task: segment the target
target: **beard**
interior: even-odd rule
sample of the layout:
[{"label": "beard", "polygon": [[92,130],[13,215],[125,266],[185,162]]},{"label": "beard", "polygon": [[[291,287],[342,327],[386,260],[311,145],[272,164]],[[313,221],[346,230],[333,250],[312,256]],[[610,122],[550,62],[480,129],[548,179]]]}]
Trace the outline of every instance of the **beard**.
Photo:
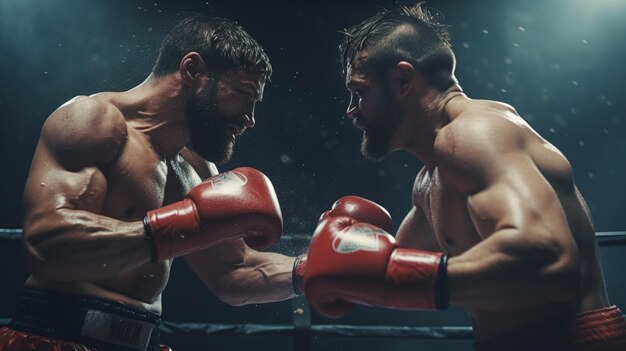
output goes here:
[{"label": "beard", "polygon": [[390,151],[390,142],[402,117],[398,107],[389,94],[386,88],[381,97],[381,101],[376,111],[371,112],[369,117],[362,121],[366,130],[363,134],[361,146],[361,152],[367,158],[374,160],[380,160],[386,156]]},{"label": "beard", "polygon": [[190,148],[208,161],[220,164],[227,162],[231,159],[234,147],[234,141],[231,133],[227,127],[227,123],[231,117],[222,112],[217,105],[217,81],[214,79],[210,79],[197,95],[193,96],[188,103],[187,110],[187,118],[189,127],[190,139]]}]

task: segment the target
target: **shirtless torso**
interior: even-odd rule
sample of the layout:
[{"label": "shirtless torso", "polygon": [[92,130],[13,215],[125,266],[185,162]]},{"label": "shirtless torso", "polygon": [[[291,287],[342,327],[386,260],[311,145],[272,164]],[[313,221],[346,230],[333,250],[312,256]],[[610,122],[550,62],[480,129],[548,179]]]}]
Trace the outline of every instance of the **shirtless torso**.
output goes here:
[{"label": "shirtless torso", "polygon": [[[470,100],[465,98],[450,102],[448,107],[450,122],[438,132],[440,136],[435,142],[435,154],[448,155],[459,153],[453,148],[466,146],[462,140],[475,138],[477,133],[498,130],[498,135],[485,133],[483,140],[492,142],[493,154],[479,147],[462,152],[475,153],[477,157],[486,159],[488,171],[493,173],[486,184],[475,184],[465,179],[466,173],[450,172],[449,159],[441,156],[432,168],[424,167],[416,177],[412,196],[414,208],[405,219],[397,234],[399,245],[442,250],[452,257],[461,255],[478,246],[498,229],[499,224],[491,220],[498,211],[497,207],[507,203],[494,198],[492,202],[477,198],[478,194],[498,186],[499,196],[508,197],[507,201],[522,201],[527,196],[535,196],[529,191],[554,191],[565,214],[568,228],[578,250],[580,265],[580,278],[581,294],[568,305],[547,303],[530,307],[521,300],[516,302],[520,295],[525,293],[525,281],[519,281],[517,293],[513,292],[507,305],[495,304],[491,306],[478,302],[474,305],[471,301],[463,305],[472,318],[477,339],[488,338],[503,331],[520,328],[561,315],[568,315],[609,306],[604,284],[595,239],[595,233],[587,205],[574,184],[573,176],[569,163],[561,153],[533,130],[510,106],[492,101]],[[503,150],[498,150],[499,138],[515,138],[521,149],[509,155]],[[522,205],[537,211],[549,210],[549,203],[542,203],[542,198]],[[538,174],[527,177],[521,183],[516,180],[528,167],[536,169]],[[511,291],[505,290],[493,292],[500,299]],[[486,258],[478,264],[497,264],[497,258],[490,262]],[[489,166],[489,162],[502,162],[502,164]],[[491,252],[494,257],[499,253]]]},{"label": "shirtless torso", "polygon": [[[200,172],[204,178],[216,172],[216,168],[186,148],[174,157],[165,159],[158,154],[139,127],[133,121],[133,116],[124,115],[116,105],[117,93],[103,93],[90,97],[78,97],[59,108],[47,121],[33,159],[25,193],[26,208],[25,233],[26,242],[45,232],[54,234],[54,229],[73,227],[66,233],[57,233],[60,241],[71,234],[88,236],[87,223],[106,219],[91,216],[98,215],[131,223],[140,222],[146,211],[177,201],[201,180]],[[172,259],[153,263],[146,261],[139,265],[127,266],[106,262],[116,254],[115,242],[98,242],[94,240],[92,245],[102,245],[103,257],[95,257],[87,263],[79,249],[67,248],[65,258],[76,272],[75,280],[69,273],[59,279],[52,278],[40,280],[31,274],[25,285],[59,291],[84,294],[122,302],[138,308],[157,313],[161,313],[161,294],[168,281]],[[115,142],[110,151],[114,153],[110,160],[99,161],[97,155],[92,155],[91,159],[79,159],[75,153],[93,152],[82,138],[108,138]],[[113,230],[112,235],[125,235],[123,231]],[[126,249],[120,248],[117,254],[124,255]],[[147,244],[137,251],[146,252]],[[89,129],[89,136],[80,134]],[[140,230],[136,225],[130,233]],[[108,273],[106,268],[119,271]],[[138,236],[138,242],[146,240]]]}]

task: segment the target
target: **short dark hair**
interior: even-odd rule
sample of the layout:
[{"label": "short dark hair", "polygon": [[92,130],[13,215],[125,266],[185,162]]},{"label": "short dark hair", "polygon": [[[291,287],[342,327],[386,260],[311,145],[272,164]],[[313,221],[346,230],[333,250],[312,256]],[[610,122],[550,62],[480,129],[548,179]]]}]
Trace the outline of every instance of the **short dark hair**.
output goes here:
[{"label": "short dark hair", "polygon": [[344,78],[347,73],[347,65],[352,63],[362,50],[367,50],[366,68],[378,68],[379,73],[387,73],[386,69],[401,61],[408,61],[425,76],[426,81],[440,90],[445,90],[455,83],[453,76],[456,63],[455,56],[451,49],[450,36],[446,25],[438,23],[432,14],[420,3],[410,7],[402,6],[393,10],[385,10],[344,31],[344,37],[339,49],[339,61],[341,73]]},{"label": "short dark hair", "polygon": [[179,70],[180,61],[188,52],[198,52],[213,72],[219,73],[226,69],[239,68],[262,75],[266,79],[271,78],[272,68],[268,57],[261,46],[240,26],[235,21],[217,17],[211,17],[201,14],[194,14],[178,22],[166,36],[161,44],[158,57],[152,71],[155,75],[160,76]]}]

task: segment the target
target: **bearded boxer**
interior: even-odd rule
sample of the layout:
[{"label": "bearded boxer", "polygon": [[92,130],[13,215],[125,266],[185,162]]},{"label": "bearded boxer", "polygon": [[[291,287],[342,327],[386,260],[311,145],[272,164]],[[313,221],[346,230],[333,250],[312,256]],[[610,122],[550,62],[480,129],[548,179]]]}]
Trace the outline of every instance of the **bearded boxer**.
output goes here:
[{"label": "bearded boxer", "polygon": [[27,279],[17,314],[8,327],[0,329],[0,350],[159,350],[158,331],[162,292],[167,284],[173,257],[182,256],[211,291],[226,303],[237,305],[283,300],[294,296],[291,277],[294,258],[254,250],[267,248],[278,240],[282,232],[282,215],[272,184],[260,171],[243,167],[219,175],[214,164],[229,161],[237,137],[255,125],[254,105],[262,99],[265,83],[272,71],[268,58],[260,45],[233,21],[196,15],[181,21],[164,39],[153,72],[143,83],[126,92],[108,92],[74,98],[54,111],[44,124],[32,163],[24,194],[25,206],[24,241],[32,273]]},{"label": "bearded boxer", "polygon": [[610,304],[604,284],[590,211],[574,182],[571,166],[561,152],[535,132],[511,106],[500,102],[470,99],[463,92],[454,75],[455,61],[445,26],[438,24],[420,5],[382,12],[347,30],[340,48],[340,61],[351,98],[346,115],[363,131],[362,151],[365,156],[378,160],[393,150],[406,150],[423,162],[424,166],[416,177],[412,194],[413,206],[394,236],[367,218],[342,215],[323,217],[310,243],[305,280],[305,292],[312,305],[325,316],[338,317],[345,315],[354,304],[406,309],[439,310],[452,304],[461,306],[471,315],[477,350],[626,350],[626,323],[620,310]]}]

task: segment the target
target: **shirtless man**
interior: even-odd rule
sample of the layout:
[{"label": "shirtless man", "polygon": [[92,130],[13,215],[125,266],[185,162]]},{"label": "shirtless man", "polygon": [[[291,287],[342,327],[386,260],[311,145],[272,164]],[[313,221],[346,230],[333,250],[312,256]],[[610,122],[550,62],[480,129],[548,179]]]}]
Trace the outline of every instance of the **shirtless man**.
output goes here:
[{"label": "shirtless man", "polygon": [[571,166],[561,152],[535,132],[511,106],[500,102],[470,99],[462,91],[454,75],[455,60],[445,27],[434,22],[426,10],[419,5],[380,13],[347,30],[340,48],[341,62],[346,85],[352,97],[346,114],[363,133],[362,153],[376,160],[395,150],[407,150],[425,164],[415,180],[412,196],[413,207],[401,224],[394,238],[387,233],[389,226],[372,225],[389,219],[385,210],[355,218],[327,215],[320,222],[309,247],[305,286],[306,296],[316,309],[327,316],[338,317],[345,315],[354,303],[394,308],[432,310],[443,309],[452,304],[462,306],[472,318],[477,350],[626,350],[626,324],[619,308],[610,305],[605,288],[589,209],[574,183]]},{"label": "shirtless man", "polygon": [[255,125],[254,106],[262,98],[265,81],[271,76],[271,65],[261,46],[233,21],[196,15],[181,21],[164,39],[155,65],[149,77],[137,87],[125,92],[108,92],[74,98],[53,112],[44,124],[25,188],[24,240],[32,274],[27,280],[17,313],[8,328],[0,328],[0,350],[159,350],[158,330],[162,292],[167,284],[173,257],[181,255],[211,291],[227,304],[238,305],[283,300],[293,297],[292,274],[294,258],[257,251],[252,248],[267,248],[279,239],[282,231],[282,217],[272,185],[264,175],[252,168],[242,168],[218,175],[214,162],[227,162],[231,156],[236,137]]}]

